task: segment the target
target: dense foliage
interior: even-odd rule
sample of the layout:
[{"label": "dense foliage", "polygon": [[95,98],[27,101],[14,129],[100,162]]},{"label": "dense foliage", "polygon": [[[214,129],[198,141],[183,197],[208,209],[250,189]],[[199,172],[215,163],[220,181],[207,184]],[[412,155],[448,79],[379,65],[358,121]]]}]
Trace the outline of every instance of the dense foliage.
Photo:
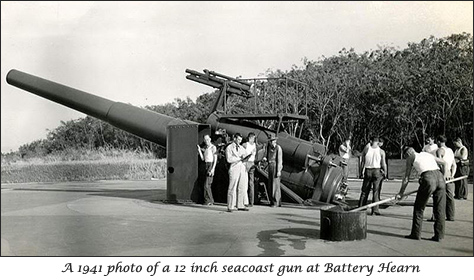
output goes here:
[{"label": "dense foliage", "polygon": [[[473,46],[472,35],[464,33],[438,39],[433,36],[418,43],[409,43],[407,48],[400,50],[390,47],[380,47],[376,50],[359,54],[352,49],[340,51],[338,55],[313,61],[305,59],[302,67],[295,66],[288,72],[268,70],[266,76],[275,77],[284,75],[308,84],[308,108],[309,124],[305,133],[306,138],[325,145],[334,153],[345,137],[351,137],[355,149],[362,150],[372,135],[384,138],[386,144],[384,148],[391,158],[400,157],[402,146],[411,145],[420,150],[427,136],[446,135],[449,143],[459,136],[471,150],[473,131]],[[278,100],[285,98],[281,91],[275,91]],[[252,101],[247,104],[239,107],[251,107]],[[299,98],[294,98],[288,102],[297,102]]]},{"label": "dense foliage", "polygon": [[393,156],[399,155],[402,147],[408,144],[420,149],[428,135],[445,134],[450,142],[456,137],[460,137],[470,147],[472,142],[473,130],[473,47],[472,36],[468,34],[459,34],[440,39],[432,37],[423,40],[419,43],[410,43],[407,48],[401,50],[385,47],[374,51],[357,54],[352,50],[343,50],[336,56],[314,62],[306,60],[304,69],[295,69],[290,72],[311,85],[310,119],[315,139],[333,149],[347,136],[352,136],[355,147],[362,148],[371,135],[382,136],[386,141],[385,149]]},{"label": "dense foliage", "polygon": [[[309,121],[303,134],[304,138],[324,144],[334,152],[345,137],[351,137],[355,149],[361,150],[372,135],[385,138],[385,149],[390,157],[400,157],[400,151],[404,145],[412,145],[419,150],[427,136],[445,134],[450,142],[456,137],[460,137],[471,150],[473,131],[473,46],[472,35],[464,33],[442,38],[429,37],[418,43],[409,43],[407,47],[401,50],[390,47],[379,47],[379,49],[358,54],[352,49],[342,49],[337,56],[323,57],[314,61],[304,59],[303,66],[294,66],[290,71],[268,70],[266,74],[269,78],[285,76],[307,83]],[[64,122],[57,128],[49,132],[46,139],[38,140],[20,147],[19,152],[22,157],[34,155],[43,155],[73,147],[91,149],[103,147],[151,151],[159,157],[165,156],[164,150],[156,145],[131,135],[103,122],[90,117]],[[204,123],[217,96],[215,91],[201,96],[194,102],[189,98],[162,105],[147,106],[145,108],[171,116]],[[248,108],[252,108],[253,100],[233,99],[230,108],[236,112],[244,112]],[[275,85],[268,82],[267,89],[275,87],[274,91],[268,89],[265,93],[278,95],[276,100],[280,100],[282,93]],[[302,102],[299,96],[289,101],[295,112],[300,111]],[[265,111],[269,104],[259,105],[259,109]]]}]

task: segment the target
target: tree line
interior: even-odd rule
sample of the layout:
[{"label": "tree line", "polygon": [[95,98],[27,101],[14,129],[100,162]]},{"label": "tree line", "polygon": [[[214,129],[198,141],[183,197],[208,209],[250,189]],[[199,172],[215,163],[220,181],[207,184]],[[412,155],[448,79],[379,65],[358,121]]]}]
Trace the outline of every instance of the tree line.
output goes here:
[{"label": "tree line", "polygon": [[427,136],[446,135],[450,141],[459,136],[470,149],[472,143],[473,129],[473,48],[472,35],[464,33],[438,39],[434,37],[427,38],[418,43],[409,43],[407,48],[400,50],[389,47],[384,47],[377,50],[358,54],[352,50],[342,50],[339,55],[316,61],[306,61],[303,69],[292,69],[291,73],[297,78],[305,81],[311,85],[310,111],[310,130],[313,139],[324,144],[334,151],[345,137],[351,136],[355,147],[362,148],[372,135],[383,137],[386,143],[384,147],[389,157],[400,157],[403,146],[410,145],[420,150]]},{"label": "tree line", "polygon": [[[403,50],[384,45],[375,50],[357,53],[352,49],[342,49],[337,55],[311,60],[304,58],[302,66],[294,66],[288,71],[268,69],[264,75],[268,77],[287,77],[306,83],[308,121],[303,130],[302,138],[325,145],[331,152],[335,152],[346,137],[351,137],[355,150],[361,150],[373,135],[381,137],[386,141],[384,147],[389,158],[400,158],[403,146],[412,145],[419,151],[428,136],[446,135],[450,142],[459,136],[471,152],[473,132],[473,42],[471,34],[463,33],[441,38],[429,37],[418,43],[409,43]],[[165,157],[165,150],[157,145],[132,135],[94,118],[88,117],[62,122],[60,126],[48,132],[46,139],[37,140],[21,146],[18,152],[22,157],[39,156],[72,148],[83,149],[112,148],[151,151],[158,157]],[[214,91],[199,96],[195,102],[188,97],[161,105],[149,105],[144,108],[174,117],[204,123],[219,92]],[[302,90],[298,86],[282,91],[278,85],[270,80],[263,85],[267,90],[255,89],[258,95],[264,94],[267,100],[287,98],[294,113],[301,113],[304,107],[300,94],[290,94]],[[229,99],[229,109],[236,113],[244,113],[254,106],[254,99]],[[258,105],[260,110],[269,110],[270,102]]]}]

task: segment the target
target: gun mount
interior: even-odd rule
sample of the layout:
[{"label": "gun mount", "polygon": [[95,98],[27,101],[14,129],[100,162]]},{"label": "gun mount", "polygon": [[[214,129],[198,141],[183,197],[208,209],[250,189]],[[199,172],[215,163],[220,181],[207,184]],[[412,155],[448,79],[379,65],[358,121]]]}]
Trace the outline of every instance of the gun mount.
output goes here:
[{"label": "gun mount", "polygon": [[[342,178],[342,170],[340,166],[340,157],[332,155],[326,155],[326,148],[322,145],[309,142],[284,132],[269,129],[252,122],[252,116],[227,115],[218,111],[219,105],[225,105],[225,96],[229,93],[234,94],[247,98],[251,98],[250,92],[252,84],[211,71],[205,70],[204,74],[191,70],[185,70],[192,75],[186,77],[194,81],[221,89],[221,101],[217,100],[206,124],[201,124],[191,121],[178,119],[127,104],[113,101],[16,70],[11,70],[6,77],[7,83],[14,86],[109,123],[123,130],[167,148],[168,173],[167,180],[167,200],[172,201],[198,201],[198,156],[189,158],[195,151],[196,144],[200,143],[204,134],[214,135],[211,131],[225,131],[231,134],[239,133],[246,135],[250,132],[254,132],[258,142],[263,143],[267,141],[268,134],[278,132],[279,138],[278,142],[283,151],[284,165],[282,176],[282,190],[290,200],[300,203],[307,201],[323,202],[328,203],[333,202]],[[303,121],[308,117],[288,114],[270,114],[263,117],[282,122],[284,119],[293,118]],[[264,181],[265,171],[260,168],[260,180]],[[227,189],[227,185],[215,187]],[[253,115],[254,121],[259,115]]]},{"label": "gun mount", "polygon": [[[239,133],[245,135],[251,132],[256,133],[256,142],[266,143],[270,133],[276,133],[279,138],[278,142],[283,151],[282,192],[293,202],[302,203],[308,201],[332,202],[336,193],[340,192],[339,188],[342,178],[341,158],[335,155],[328,156],[325,146],[307,141],[300,138],[307,116],[307,99],[306,84],[286,77],[276,78],[255,78],[243,79],[233,78],[213,71],[203,70],[203,73],[187,69],[187,79],[219,89],[220,91],[207,122],[214,131],[224,130],[231,134]],[[235,95],[247,99],[253,98],[255,106],[253,112],[246,112],[242,114],[234,114],[228,113],[227,102],[228,96]],[[275,85],[281,84],[285,86],[279,101],[275,94],[266,100],[258,97],[260,93],[265,99],[265,83],[271,83]],[[299,132],[291,134],[281,129],[283,123],[292,123],[299,127]],[[304,101],[289,107],[290,92],[289,86],[291,82],[294,87],[293,93],[297,95],[293,100]],[[266,170],[258,168],[260,181],[266,181]],[[273,120],[272,129],[262,126],[258,122]],[[263,106],[265,102],[270,103],[271,106]],[[267,111],[261,112],[261,108],[265,107]],[[216,83],[210,83],[206,81],[216,81]],[[263,149],[259,154],[263,155]],[[215,79],[220,78],[218,83]],[[301,87],[302,91],[297,91]]]}]

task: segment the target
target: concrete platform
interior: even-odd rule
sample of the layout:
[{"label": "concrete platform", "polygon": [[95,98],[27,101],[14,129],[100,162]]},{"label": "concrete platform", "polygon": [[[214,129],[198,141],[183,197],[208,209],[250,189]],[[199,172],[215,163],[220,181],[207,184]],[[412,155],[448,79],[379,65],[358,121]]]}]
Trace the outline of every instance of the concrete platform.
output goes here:
[{"label": "concrete platform", "polygon": [[[409,197],[401,203],[381,210],[383,216],[368,216],[368,238],[361,241],[328,242],[319,238],[320,222],[320,213],[317,209],[286,204],[279,208],[271,208],[267,206],[253,206],[249,212],[226,213],[226,205],[205,206],[201,205],[175,205],[162,203],[166,193],[166,180],[153,181],[114,181],[16,184],[1,184],[1,256],[8,256],[473,256],[473,207],[472,184],[470,188],[468,200],[456,200],[456,222],[446,222],[446,239],[440,243],[427,240],[414,241],[402,238],[410,232],[414,196]],[[384,182],[382,199],[392,196],[398,191],[401,182]],[[361,181],[350,181],[348,201],[353,203],[358,199],[361,185]],[[433,223],[424,221],[422,238],[430,238],[433,234]],[[428,207],[425,213],[425,220],[431,216],[432,209]],[[412,182],[407,191],[417,188],[417,184]]]}]

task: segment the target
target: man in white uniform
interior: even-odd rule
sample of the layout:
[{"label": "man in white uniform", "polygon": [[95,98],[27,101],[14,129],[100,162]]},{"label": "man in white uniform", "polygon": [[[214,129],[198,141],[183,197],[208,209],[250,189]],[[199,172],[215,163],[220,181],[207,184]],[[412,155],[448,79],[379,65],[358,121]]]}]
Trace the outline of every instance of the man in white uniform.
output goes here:
[{"label": "man in white uniform", "polygon": [[440,170],[438,164],[442,165],[444,171],[446,162],[442,159],[434,157],[432,154],[424,152],[416,153],[414,149],[410,147],[404,147],[404,156],[406,159],[406,169],[404,178],[399,192],[396,197],[401,199],[408,184],[410,175],[413,167],[420,174],[419,185],[415,201],[413,215],[411,234],[404,238],[419,240],[421,236],[422,225],[424,209],[431,195],[433,195],[433,212],[435,220],[434,225],[434,235],[431,240],[440,242],[444,237],[446,193],[446,186],[443,174]]},{"label": "man in white uniform", "polygon": [[242,140],[242,137],[240,133],[236,133],[234,136],[234,141],[227,147],[225,152],[227,161],[230,165],[229,170],[229,185],[228,189],[227,202],[228,212],[234,211],[237,204],[237,210],[242,211],[249,211],[249,209],[245,207],[244,202],[249,200],[244,198],[247,196],[246,190],[248,185],[248,179],[246,171],[246,167],[244,163],[248,158],[245,149],[240,144]]}]

